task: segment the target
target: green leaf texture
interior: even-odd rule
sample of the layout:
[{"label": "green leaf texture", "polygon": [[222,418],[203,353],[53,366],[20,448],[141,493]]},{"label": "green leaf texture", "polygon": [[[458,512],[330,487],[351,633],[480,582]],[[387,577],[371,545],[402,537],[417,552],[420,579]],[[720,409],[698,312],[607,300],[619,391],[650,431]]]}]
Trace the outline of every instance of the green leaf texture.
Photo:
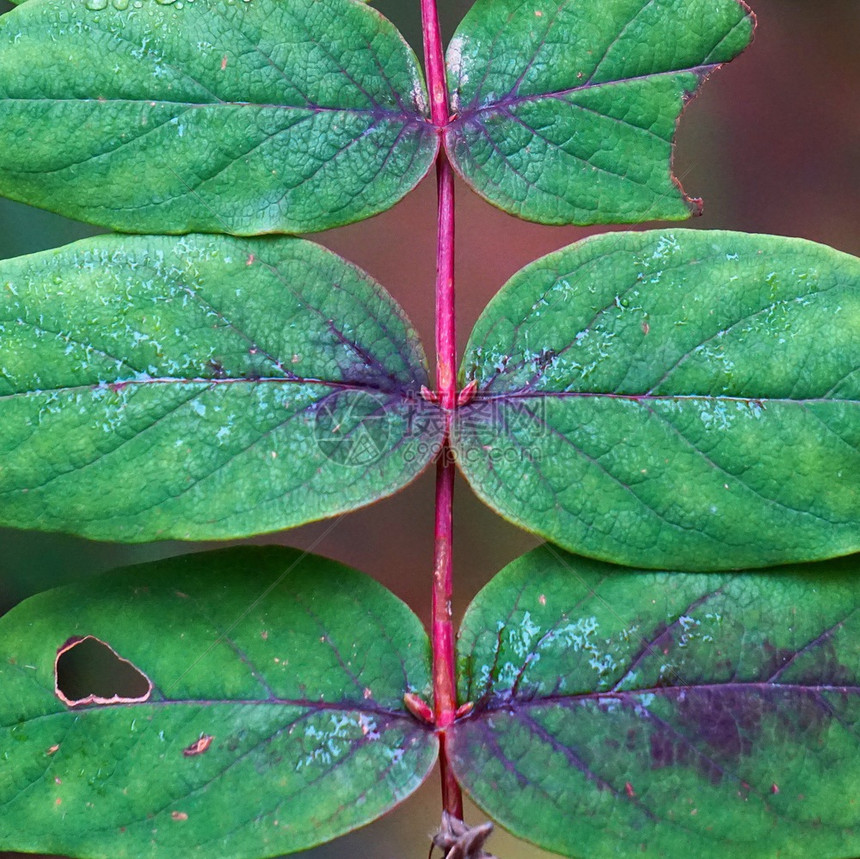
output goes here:
[{"label": "green leaf texture", "polygon": [[329,251],[302,239],[280,238],[250,240],[208,236],[168,237],[106,236],[0,264],[0,522],[14,527],[69,531],[92,538],[128,541],[229,538],[281,529],[355,508],[391,493],[411,481],[430,459],[441,431],[432,407],[415,393],[427,380],[425,359],[415,333],[392,298],[372,279]]},{"label": "green leaf texture", "polygon": [[480,496],[506,518],[571,550],[605,560],[649,568],[730,569],[825,558],[860,550],[860,260],[802,240],[719,232],[676,231],[606,234],[556,252],[523,269],[505,286],[478,321],[463,359],[464,382],[477,382],[477,397],[455,419],[454,442],[463,472]]},{"label": "green leaf texture", "polygon": [[565,856],[593,859],[625,856],[722,858],[729,857],[846,857],[860,854],[857,786],[860,782],[860,596],[856,558],[782,570],[779,574],[699,574],[628,571],[571,556],[546,545],[512,563],[480,593],[468,611],[460,635],[461,700],[476,702],[474,711],[450,730],[450,749],[457,778],[486,812],[518,835]]},{"label": "green leaf texture", "polygon": [[549,224],[637,222],[654,219],[682,220],[700,209],[699,201],[687,199],[671,172],[673,139],[679,114],[703,81],[719,65],[730,60],[745,48],[752,36],[754,18],[746,5],[730,0],[477,0],[455,34],[447,54],[454,120],[446,131],[446,146],[452,162],[466,181],[492,204],[523,218]]},{"label": "green leaf texture", "polygon": [[[92,857],[260,857],[301,850],[330,839],[379,817],[417,789],[436,758],[437,740],[403,708],[406,692],[429,696],[429,642],[417,618],[403,603],[367,576],[317,556],[281,548],[244,547],[171,559],[122,571],[32,597],[0,620],[0,803],[0,840],[5,848]],[[99,640],[145,675],[150,685],[138,701],[64,703],[55,692],[55,661],[59,650],[88,636]]]},{"label": "green leaf texture", "polygon": [[[404,693],[429,694],[429,643],[417,617],[389,592],[364,575],[330,561],[291,549],[247,547],[162,561],[41,594],[21,604],[0,621],[0,760],[1,843],[8,849],[110,859],[199,856],[262,857],[300,850],[333,838],[380,816],[418,788],[435,761],[438,741],[403,708]],[[55,661],[59,650],[89,636],[104,643],[146,676],[142,701],[64,703],[55,692]]]},{"label": "green leaf texture", "polygon": [[252,2],[127,0],[34,0],[0,18],[0,194],[121,231],[171,233],[195,231],[241,234],[312,231],[355,221],[389,208],[415,185],[431,166],[439,142],[424,116],[426,97],[416,58],[392,24],[369,6],[349,0],[256,0]]}]

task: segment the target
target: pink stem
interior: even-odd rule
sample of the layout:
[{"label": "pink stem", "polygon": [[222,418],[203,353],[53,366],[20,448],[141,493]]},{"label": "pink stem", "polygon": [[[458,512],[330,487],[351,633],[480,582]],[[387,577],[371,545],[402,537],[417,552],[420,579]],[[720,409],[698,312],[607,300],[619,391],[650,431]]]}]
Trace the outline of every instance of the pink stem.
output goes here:
[{"label": "pink stem", "polygon": [[448,122],[448,96],[443,49],[436,5],[436,0],[421,0],[422,27],[425,59],[431,110],[431,118],[434,125],[441,130]]},{"label": "pink stem", "polygon": [[[454,182],[453,171],[442,145],[436,162],[438,205],[437,239],[436,312],[437,391],[446,422],[443,448],[437,463],[434,575],[433,589],[432,624],[434,703],[435,722],[439,733],[443,809],[458,819],[463,817],[462,793],[451,769],[447,749],[447,729],[455,719],[457,707],[455,672],[455,639],[451,604],[453,588],[452,562],[454,465],[449,443],[451,417],[457,401],[454,272]],[[421,0],[424,47],[432,121],[441,137],[449,118],[448,94],[441,37],[435,0]]]},{"label": "pink stem", "polygon": [[435,720],[440,740],[440,761],[443,807],[449,813],[462,820],[463,814],[462,793],[450,767],[447,751],[447,729],[454,721],[456,710],[455,661],[454,633],[451,608],[452,586],[452,539],[454,468],[446,440],[444,448],[437,462],[435,546],[434,580],[432,616],[433,670]]},{"label": "pink stem", "polygon": [[457,401],[455,307],[454,258],[454,183],[453,170],[444,151],[440,151],[436,162],[438,203],[436,294],[436,326],[437,388],[441,404],[446,416],[446,431]]}]

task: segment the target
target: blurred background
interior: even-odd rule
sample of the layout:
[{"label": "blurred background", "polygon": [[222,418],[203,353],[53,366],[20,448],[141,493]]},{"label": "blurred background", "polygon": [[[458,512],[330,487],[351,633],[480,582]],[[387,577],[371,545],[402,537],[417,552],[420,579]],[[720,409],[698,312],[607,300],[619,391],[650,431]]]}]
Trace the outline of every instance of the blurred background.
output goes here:
[{"label": "blurred background", "polygon": [[[704,198],[704,216],[683,225],[707,230],[719,228],[805,237],[860,256],[860,0],[750,0],[759,22],[756,40],[746,53],[714,75],[686,110],[678,131],[675,170],[689,195]],[[428,621],[433,551],[433,477],[429,472],[396,496],[349,515],[254,541],[303,547],[357,567],[381,581]],[[367,270],[402,304],[431,349],[433,341],[435,238],[435,187],[431,177],[391,211],[359,224],[316,235],[315,239]],[[543,226],[521,222],[494,209],[457,184],[457,271],[459,339],[462,346],[481,309],[513,273],[535,258],[599,230]],[[208,548],[214,545],[167,543],[133,546],[95,543],[69,537],[0,529],[0,614],[33,593],[123,565]],[[459,619],[470,599],[500,568],[538,542],[495,516],[459,480],[455,506],[455,613]],[[370,857],[377,859],[425,859],[439,819],[438,775],[434,774],[418,793],[384,819],[336,842],[298,855],[303,859]],[[55,247],[94,233],[93,229],[38,210],[0,199],[0,259]],[[375,5],[395,22],[420,55],[419,0],[380,0]],[[487,846],[502,859],[537,859],[550,856],[499,831]],[[467,0],[439,0],[442,24],[447,38],[471,3]],[[486,819],[471,806],[466,819],[475,824]],[[0,0],[0,13],[12,7]]]}]

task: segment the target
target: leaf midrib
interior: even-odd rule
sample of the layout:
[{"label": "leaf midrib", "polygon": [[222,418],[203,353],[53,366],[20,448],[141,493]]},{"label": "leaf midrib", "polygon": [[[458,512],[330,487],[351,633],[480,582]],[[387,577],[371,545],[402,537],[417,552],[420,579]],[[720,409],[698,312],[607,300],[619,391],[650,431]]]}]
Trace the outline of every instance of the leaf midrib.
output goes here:
[{"label": "leaf midrib", "polygon": [[510,92],[499,98],[478,105],[481,95],[477,94],[468,106],[455,106],[457,116],[449,125],[455,125],[459,122],[475,121],[478,114],[507,109],[526,103],[532,103],[547,99],[563,99],[579,92],[651,80],[655,78],[684,74],[693,74],[702,79],[723,63],[706,63],[700,65],[661,71],[611,80],[594,82],[589,80],[575,86],[563,89],[537,93],[522,94]]},{"label": "leaf midrib", "polygon": [[520,389],[508,392],[492,393],[480,393],[471,401],[474,404],[515,399],[532,399],[551,398],[560,399],[573,398],[618,400],[638,403],[649,402],[699,401],[737,403],[763,406],[767,404],[802,405],[813,403],[843,403],[849,405],[860,405],[860,399],[819,396],[819,397],[751,396],[720,394],[633,394],[614,392],[586,391],[544,391]]},{"label": "leaf midrib", "polygon": [[313,385],[345,390],[371,391],[387,395],[399,394],[405,399],[409,399],[409,392],[406,386],[394,385],[390,387],[368,382],[351,382],[299,377],[262,377],[258,378],[240,377],[216,378],[196,377],[155,377],[147,379],[134,379],[92,384],[72,385],[49,388],[36,388],[0,395],[0,402],[21,397],[37,396],[85,391],[107,391],[118,393],[126,388],[153,385],[200,385],[209,388],[227,384],[245,384],[257,386],[263,384],[282,384]]},{"label": "leaf midrib", "polygon": [[383,706],[369,700],[355,701],[331,701],[304,699],[274,698],[237,698],[233,699],[199,698],[177,699],[163,697],[155,700],[107,704],[95,704],[80,706],[72,706],[23,718],[7,725],[0,725],[0,731],[7,731],[44,720],[59,717],[74,717],[79,714],[109,711],[137,711],[142,708],[191,707],[290,707],[311,712],[317,711],[371,714],[394,720],[414,723],[418,728],[422,725],[407,711]]},{"label": "leaf midrib", "polygon": [[168,106],[182,108],[186,110],[199,109],[221,109],[225,108],[242,109],[251,108],[290,111],[292,110],[319,113],[326,112],[356,114],[368,114],[372,116],[393,118],[432,128],[430,121],[421,114],[388,108],[378,105],[371,107],[343,107],[312,104],[296,105],[255,102],[214,100],[210,102],[192,102],[185,100],[176,100],[144,98],[116,98],[112,97],[82,98],[45,97],[3,97],[3,104],[48,102],[52,104],[69,103],[110,105],[125,104],[137,106],[146,105],[151,107]]},{"label": "leaf midrib", "polygon": [[725,683],[690,683],[674,686],[654,686],[631,690],[564,694],[551,694],[505,698],[494,692],[486,702],[477,704],[475,708],[465,719],[481,718],[485,714],[504,711],[514,712],[518,710],[550,705],[559,706],[575,706],[585,703],[603,703],[609,700],[642,706],[636,698],[646,695],[667,697],[692,692],[716,692],[721,693],[744,692],[811,694],[816,695],[830,693],[854,695],[860,696],[860,685],[846,685],[786,683],[773,683],[766,681],[733,681]]}]

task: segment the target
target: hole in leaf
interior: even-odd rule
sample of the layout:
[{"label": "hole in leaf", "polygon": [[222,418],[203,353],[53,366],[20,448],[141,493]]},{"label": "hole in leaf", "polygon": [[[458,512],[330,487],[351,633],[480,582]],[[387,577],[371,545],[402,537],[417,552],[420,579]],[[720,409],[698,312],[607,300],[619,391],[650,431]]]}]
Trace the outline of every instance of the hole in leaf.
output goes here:
[{"label": "hole in leaf", "polygon": [[127,660],[123,659],[108,645],[93,636],[71,639],[59,649],[55,663],[55,693],[68,706],[88,704],[138,703],[147,700],[152,690],[152,684],[148,677]]}]

